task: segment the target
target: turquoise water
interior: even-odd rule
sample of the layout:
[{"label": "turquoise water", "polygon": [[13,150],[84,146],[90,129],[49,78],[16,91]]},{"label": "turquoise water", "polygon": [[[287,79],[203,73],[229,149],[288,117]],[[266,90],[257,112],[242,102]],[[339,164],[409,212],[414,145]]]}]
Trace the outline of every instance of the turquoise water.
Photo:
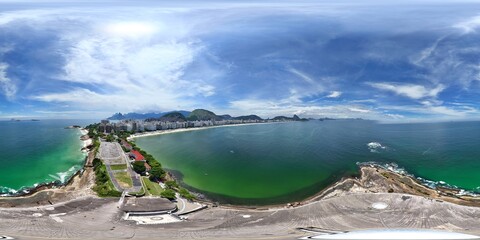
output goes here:
[{"label": "turquoise water", "polygon": [[410,173],[435,183],[441,181],[448,185],[454,186],[478,193],[480,185],[480,142],[480,122],[429,123],[417,124],[381,124],[371,121],[317,121],[254,125],[217,128],[139,138],[135,140],[140,147],[155,156],[167,168],[175,173],[186,187],[201,192],[211,199],[225,203],[240,204],[263,204],[282,203],[300,200],[312,195],[344,176],[358,173],[358,162],[396,163]]},{"label": "turquoise water", "polygon": [[65,182],[73,174],[82,167],[85,156],[80,150],[83,145],[79,138],[82,135],[78,129],[64,129],[65,126],[74,125],[84,125],[92,121],[78,120],[45,120],[43,121],[22,121],[18,122],[8,121],[0,121],[0,132],[1,134],[0,143],[2,155],[0,159],[0,194],[14,194],[26,189],[33,187],[37,184],[55,181]]}]

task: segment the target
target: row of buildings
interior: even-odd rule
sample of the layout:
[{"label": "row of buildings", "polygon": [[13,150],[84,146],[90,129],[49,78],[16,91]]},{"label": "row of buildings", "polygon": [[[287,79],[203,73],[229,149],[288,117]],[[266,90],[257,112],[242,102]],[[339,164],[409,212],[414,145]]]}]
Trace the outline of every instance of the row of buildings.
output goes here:
[{"label": "row of buildings", "polygon": [[199,121],[185,121],[181,122],[179,121],[175,122],[157,121],[131,120],[123,120],[115,122],[111,122],[107,120],[102,120],[98,127],[98,132],[109,134],[110,133],[123,131],[136,132],[163,130],[199,127],[215,126],[237,124],[254,123],[265,122],[262,120],[223,120],[217,121],[213,120]]}]

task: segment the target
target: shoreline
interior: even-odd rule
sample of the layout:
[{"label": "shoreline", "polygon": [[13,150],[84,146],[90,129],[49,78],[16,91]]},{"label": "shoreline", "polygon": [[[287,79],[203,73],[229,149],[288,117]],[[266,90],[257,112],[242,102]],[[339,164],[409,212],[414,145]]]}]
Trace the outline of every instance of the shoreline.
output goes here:
[{"label": "shoreline", "polygon": [[126,139],[127,141],[131,141],[135,139],[135,138],[146,137],[161,135],[185,132],[202,130],[216,128],[229,127],[246,126],[253,125],[268,124],[289,123],[288,121],[283,121],[285,122],[267,122],[251,123],[229,124],[225,125],[211,126],[198,127],[184,128],[175,129],[159,130],[133,134]]},{"label": "shoreline", "polygon": [[227,209],[246,210],[274,210],[294,208],[309,205],[327,199],[351,195],[374,194],[403,194],[424,197],[433,201],[443,202],[443,201],[463,206],[476,207],[480,207],[480,196],[458,195],[454,194],[462,189],[452,189],[441,187],[434,189],[427,186],[411,175],[398,173],[377,164],[366,163],[364,164],[359,164],[359,175],[344,177],[312,195],[300,201],[285,203],[261,205],[245,205],[225,204],[214,202],[207,197],[199,202],[214,205]]},{"label": "shoreline", "polygon": [[[5,199],[24,198],[32,197],[38,193],[45,191],[49,191],[60,190],[63,188],[67,189],[73,185],[75,180],[77,177],[82,178],[83,173],[87,171],[87,164],[90,158],[92,157],[91,152],[88,148],[94,142],[88,136],[88,131],[83,128],[78,128],[82,136],[78,139],[83,142],[83,147],[79,150],[86,154],[83,159],[82,167],[75,171],[63,182],[57,180],[46,182],[38,183],[33,186],[29,187],[24,187],[15,191],[15,193],[11,194],[6,193],[0,195],[0,207],[1,205],[1,200]],[[65,128],[68,129],[73,129],[71,128]],[[84,137],[87,136],[87,138]]]},{"label": "shoreline", "polygon": [[[424,183],[428,181],[423,178],[423,182],[413,175],[409,174],[394,164],[391,164],[398,169],[373,162],[367,162],[363,163],[358,163],[359,175],[354,175],[346,176],[326,187],[320,190],[316,193],[302,200],[294,202],[262,205],[239,205],[216,202],[208,198],[205,194],[200,191],[192,191],[195,195],[203,197],[195,201],[214,206],[220,206],[224,208],[239,209],[254,209],[258,210],[291,208],[309,204],[334,197],[352,194],[373,193],[401,193],[421,196],[437,200],[450,202],[461,205],[480,207],[480,196],[476,195],[467,195],[463,189],[448,188],[440,185],[433,188]],[[18,190],[19,194],[0,196],[0,207],[4,206],[5,200],[24,199],[32,198],[39,193],[53,191],[64,191],[66,195],[73,193],[71,188],[79,181],[83,181],[83,186],[80,190],[92,190],[84,187],[93,184],[91,173],[92,169],[88,164],[94,157],[94,153],[86,147],[92,144],[92,140],[87,136],[88,132],[84,128],[79,128],[81,135],[80,139],[83,143],[82,151],[86,150],[87,155],[82,167],[68,178],[65,182],[54,181],[43,183],[31,188]],[[128,140],[140,137],[154,136],[159,135],[214,128],[260,124],[281,123],[286,122],[269,122],[265,123],[252,123],[177,129],[167,130],[159,130],[130,136]],[[64,196],[57,199],[60,202],[67,200],[72,200]],[[83,176],[86,172],[89,179],[85,180]],[[174,176],[170,171],[167,171],[169,175]],[[91,191],[90,195],[96,196]]]}]

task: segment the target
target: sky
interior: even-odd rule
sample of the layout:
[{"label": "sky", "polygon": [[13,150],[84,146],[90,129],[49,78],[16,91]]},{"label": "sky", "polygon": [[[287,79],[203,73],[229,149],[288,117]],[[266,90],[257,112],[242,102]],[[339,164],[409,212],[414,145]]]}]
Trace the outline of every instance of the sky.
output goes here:
[{"label": "sky", "polygon": [[0,1],[0,118],[105,118],[116,112],[161,112],[177,110],[209,109],[218,114],[244,115],[255,114],[265,118],[281,115],[308,117],[359,118],[396,122],[472,120],[480,120],[480,19],[480,2],[416,1],[391,4],[386,1],[330,1],[282,2],[267,1],[257,2],[235,1],[185,2],[179,1],[167,3],[143,1],[128,2],[70,1]]}]

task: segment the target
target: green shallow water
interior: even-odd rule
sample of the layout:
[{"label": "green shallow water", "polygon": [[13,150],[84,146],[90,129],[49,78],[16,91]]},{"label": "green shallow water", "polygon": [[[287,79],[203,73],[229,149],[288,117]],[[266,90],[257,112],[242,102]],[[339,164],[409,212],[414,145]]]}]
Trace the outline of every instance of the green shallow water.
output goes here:
[{"label": "green shallow water", "polygon": [[479,192],[480,180],[480,145],[478,141],[480,134],[480,122],[470,122],[417,124],[380,124],[370,121],[355,121],[318,121],[252,125],[216,128],[139,138],[135,140],[138,146],[155,156],[167,168],[173,171],[188,188],[204,193],[208,198],[225,203],[238,204],[273,204],[300,200],[312,195],[346,175],[356,174],[358,170],[357,162],[395,163],[410,173],[434,182],[439,181],[475,192]]},{"label": "green shallow water", "polygon": [[65,181],[78,170],[81,169],[85,156],[80,150],[83,145],[79,138],[82,135],[78,129],[64,129],[65,126],[77,124],[85,124],[90,121],[80,120],[46,120],[44,121],[24,121],[18,122],[4,121],[0,121],[0,130],[1,134],[0,143],[2,147],[2,156],[0,159],[0,194],[13,194],[20,190],[24,190],[33,187],[37,184],[55,181]]}]

